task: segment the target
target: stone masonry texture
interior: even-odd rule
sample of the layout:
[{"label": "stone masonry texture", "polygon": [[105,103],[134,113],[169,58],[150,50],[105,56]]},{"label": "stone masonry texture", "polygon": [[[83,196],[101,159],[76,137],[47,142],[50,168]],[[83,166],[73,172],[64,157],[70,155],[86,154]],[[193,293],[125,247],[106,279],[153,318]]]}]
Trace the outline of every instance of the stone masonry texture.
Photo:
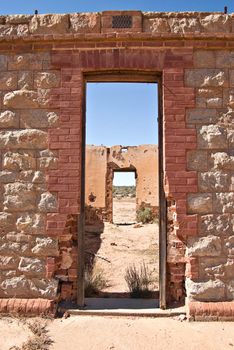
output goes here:
[{"label": "stone masonry texture", "polygon": [[[180,301],[187,297],[188,313],[196,319],[215,316],[216,319],[233,318],[234,280],[234,33],[234,15],[218,13],[161,13],[133,11],[107,11],[100,13],[88,13],[0,16],[0,312],[21,311],[25,313],[49,312],[59,300],[75,300],[77,293],[77,219],[80,213],[81,193],[81,182],[82,134],[84,106],[84,81],[93,74],[128,72],[134,82],[140,74],[157,76],[162,91],[163,163],[164,187],[167,203],[167,301]],[[112,28],[113,16],[127,15],[132,17],[132,26],[128,28]]]}]

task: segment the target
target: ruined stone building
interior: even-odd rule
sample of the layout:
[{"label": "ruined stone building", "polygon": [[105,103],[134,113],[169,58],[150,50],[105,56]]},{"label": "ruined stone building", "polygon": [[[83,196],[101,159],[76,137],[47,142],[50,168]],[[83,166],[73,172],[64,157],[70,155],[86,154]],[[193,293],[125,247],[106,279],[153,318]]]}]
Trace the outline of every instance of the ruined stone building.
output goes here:
[{"label": "ruined stone building", "polygon": [[143,82],[156,82],[159,88],[159,150],[160,246],[160,304],[163,309],[172,302],[186,303],[187,314],[196,319],[234,319],[234,186],[234,16],[220,13],[160,13],[133,11],[106,11],[101,13],[48,15],[26,15],[0,16],[0,188],[0,312],[18,311],[29,314],[54,311],[58,302],[62,300],[77,300],[79,305],[83,305],[84,299],[83,238],[84,228],[85,88],[85,84],[90,81]]},{"label": "ruined stone building", "polygon": [[86,217],[87,223],[95,225],[95,220],[113,222],[113,180],[115,171],[134,171],[136,180],[136,209],[146,207],[150,207],[154,211],[158,211],[158,151],[156,145],[146,145],[122,147],[123,146],[114,146],[110,147],[87,145],[86,148],[85,199],[87,216]]}]

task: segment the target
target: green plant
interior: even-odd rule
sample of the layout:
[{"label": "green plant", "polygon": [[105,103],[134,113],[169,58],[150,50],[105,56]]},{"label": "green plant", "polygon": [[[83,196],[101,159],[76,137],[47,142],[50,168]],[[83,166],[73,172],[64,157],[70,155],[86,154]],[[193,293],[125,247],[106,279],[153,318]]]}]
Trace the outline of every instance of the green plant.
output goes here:
[{"label": "green plant", "polygon": [[128,286],[129,291],[132,298],[145,298],[150,296],[151,292],[149,287],[151,282],[150,274],[148,269],[144,262],[140,265],[139,269],[136,268],[135,264],[131,265],[126,269],[125,276],[125,280]]},{"label": "green plant", "polygon": [[88,268],[87,268],[85,272],[85,295],[86,297],[90,297],[94,295],[96,295],[104,288],[108,286],[107,280],[105,279],[103,270],[95,268],[94,269]]},{"label": "green plant", "polygon": [[151,223],[155,220],[152,209],[148,207],[142,207],[138,209],[137,212],[136,219],[137,217],[137,222],[142,222],[143,224],[147,223]]}]

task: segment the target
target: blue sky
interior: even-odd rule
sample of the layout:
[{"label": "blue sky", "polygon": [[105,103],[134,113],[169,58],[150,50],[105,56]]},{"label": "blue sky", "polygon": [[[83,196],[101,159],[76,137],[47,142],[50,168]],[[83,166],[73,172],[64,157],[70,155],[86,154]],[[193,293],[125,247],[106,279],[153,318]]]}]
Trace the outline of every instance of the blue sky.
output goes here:
[{"label": "blue sky", "polygon": [[109,0],[111,1],[103,0],[1,0],[1,14],[29,13],[33,13],[35,9],[38,9],[39,13],[59,13],[92,11],[115,10],[128,10],[130,9],[146,11],[219,11],[223,11],[224,5],[228,6],[229,12],[234,12],[234,0],[157,0]]},{"label": "blue sky", "polygon": [[89,83],[87,87],[86,140],[87,144],[105,145],[108,146],[117,145],[128,146],[132,145],[157,143],[157,84],[135,83]]}]

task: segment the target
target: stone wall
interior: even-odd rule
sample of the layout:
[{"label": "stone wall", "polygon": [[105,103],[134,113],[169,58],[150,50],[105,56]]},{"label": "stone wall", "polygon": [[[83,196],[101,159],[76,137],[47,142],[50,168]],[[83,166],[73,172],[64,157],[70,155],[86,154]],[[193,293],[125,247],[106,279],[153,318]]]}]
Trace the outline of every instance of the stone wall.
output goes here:
[{"label": "stone wall", "polygon": [[49,191],[46,177],[47,169],[57,169],[57,151],[50,150],[48,137],[49,129],[58,125],[58,110],[49,107],[49,100],[48,93],[50,88],[60,86],[60,72],[47,70],[50,59],[50,55],[44,52],[35,54],[28,53],[20,55],[0,54],[0,87],[1,91],[0,134],[1,161],[0,182],[1,209],[0,218],[1,227],[0,240],[0,297],[26,297],[31,298],[40,297],[51,299],[56,298],[58,282],[52,278],[50,269],[59,253],[57,237],[46,236],[46,215],[57,210],[57,195],[53,191]]},{"label": "stone wall", "polygon": [[[153,74],[161,87],[163,99],[162,103],[164,187],[168,204],[167,261],[167,285],[168,299],[178,300],[187,295],[189,312],[195,317],[205,315],[215,318],[232,317],[227,305],[233,305],[234,284],[233,267],[234,258],[233,219],[233,159],[234,131],[233,127],[234,75],[234,16],[220,13],[143,13],[139,11],[107,12],[88,14],[17,16],[0,16],[0,135],[1,167],[0,172],[1,222],[0,249],[0,310],[26,310],[26,298],[42,298],[51,300],[76,298],[77,277],[77,217],[80,212],[82,140],[82,119],[84,108],[84,82],[94,73],[115,73],[121,82],[126,71],[134,81]],[[129,16],[124,28],[113,27],[114,16]],[[44,307],[36,306],[38,312]]]},{"label": "stone wall", "polygon": [[155,209],[157,209],[159,204],[158,201],[158,150],[156,145],[122,146],[114,146],[110,147],[100,146],[96,146],[86,145],[86,167],[85,190],[85,203],[88,205],[87,210],[92,209],[89,207],[101,209],[103,213],[103,215],[97,217],[98,221],[101,219],[112,222],[113,218],[113,201],[112,190],[114,174],[114,171],[134,171],[136,175],[136,209],[146,205]]},{"label": "stone wall", "polygon": [[202,301],[211,300],[215,301],[224,300],[233,300],[234,296],[234,238],[233,234],[234,214],[233,202],[234,196],[233,178],[234,164],[234,109],[234,69],[233,51],[213,51],[201,50],[194,53],[194,68],[185,71],[185,85],[195,89],[196,99],[196,108],[187,109],[187,123],[189,127],[196,128],[198,145],[197,150],[192,150],[187,153],[187,166],[189,170],[197,171],[198,177],[198,193],[188,194],[187,213],[198,215],[198,236],[188,238],[187,247],[187,256],[196,261],[197,271],[187,282],[188,297]]}]

